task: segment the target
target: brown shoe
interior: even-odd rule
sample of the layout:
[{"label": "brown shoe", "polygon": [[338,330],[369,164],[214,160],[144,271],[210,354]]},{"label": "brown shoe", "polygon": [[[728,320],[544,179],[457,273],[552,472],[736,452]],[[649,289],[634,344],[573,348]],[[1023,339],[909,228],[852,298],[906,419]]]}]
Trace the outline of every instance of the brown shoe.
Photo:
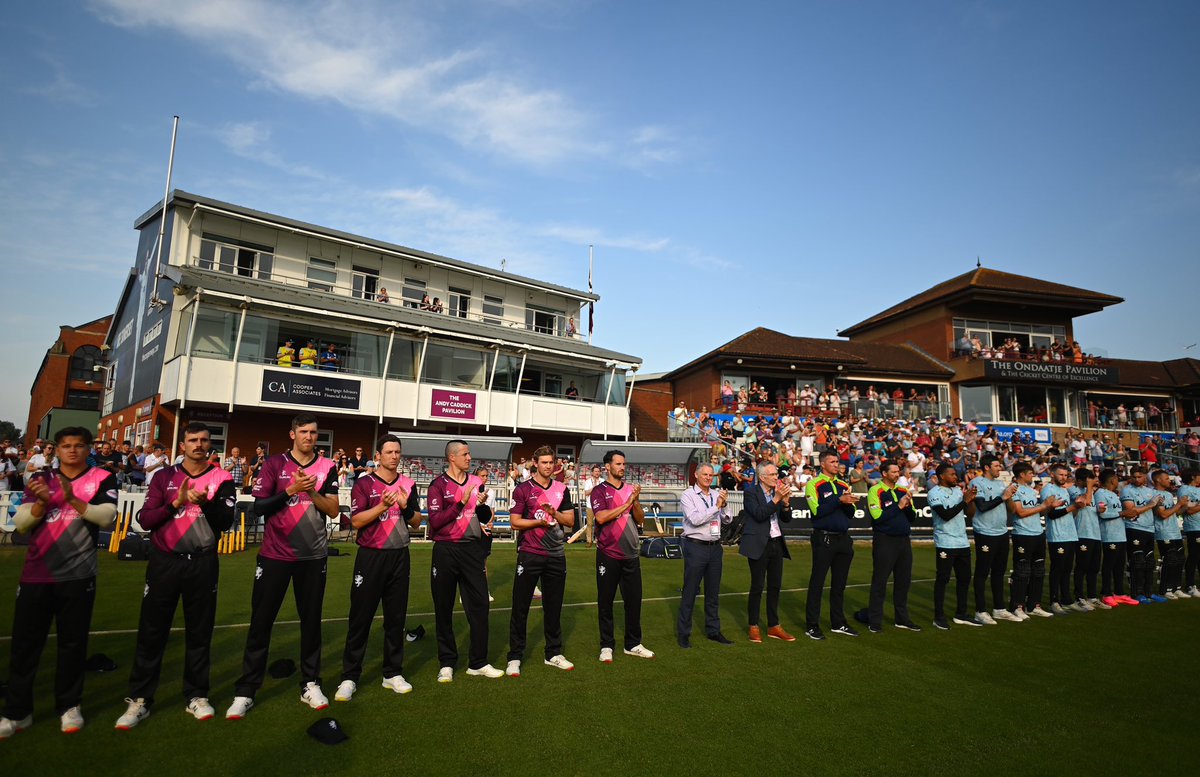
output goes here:
[{"label": "brown shoe", "polygon": [[762,640],[761,632],[759,626],[749,626],[749,642],[761,644]]},{"label": "brown shoe", "polygon": [[772,638],[781,640],[787,642],[793,642],[796,638],[785,631],[781,626],[777,625],[768,629],[768,636]]}]

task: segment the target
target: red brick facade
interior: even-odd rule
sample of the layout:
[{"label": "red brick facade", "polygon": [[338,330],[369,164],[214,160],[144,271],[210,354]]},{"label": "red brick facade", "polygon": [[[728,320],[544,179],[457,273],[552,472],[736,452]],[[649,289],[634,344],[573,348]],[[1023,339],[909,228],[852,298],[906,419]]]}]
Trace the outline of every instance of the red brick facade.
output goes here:
[{"label": "red brick facade", "polygon": [[49,349],[30,389],[30,406],[25,431],[25,444],[30,447],[36,438],[42,421],[51,410],[81,405],[72,409],[88,409],[81,406],[89,394],[95,397],[90,407],[98,414],[101,391],[105,373],[91,371],[72,377],[72,360],[77,356],[81,357],[76,366],[83,364],[86,351],[81,352],[87,345],[98,350],[103,344],[112,319],[111,315],[77,326],[61,326],[59,337]]}]

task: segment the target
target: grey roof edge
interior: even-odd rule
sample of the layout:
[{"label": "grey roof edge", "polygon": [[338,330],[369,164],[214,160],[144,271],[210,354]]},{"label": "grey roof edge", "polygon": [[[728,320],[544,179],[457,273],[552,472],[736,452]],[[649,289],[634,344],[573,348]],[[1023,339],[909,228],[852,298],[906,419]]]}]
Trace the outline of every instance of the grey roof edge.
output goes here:
[{"label": "grey roof edge", "polygon": [[[456,337],[455,329],[435,326],[448,316],[396,306],[378,307],[381,303],[360,300],[320,291],[286,286],[272,282],[238,276],[189,266],[172,268],[179,270],[183,284],[213,291],[288,304],[298,304],[311,308],[314,302],[321,304],[319,309],[359,316],[377,321],[381,327],[397,322],[416,327],[424,326],[451,338]],[[575,340],[518,329],[501,328],[478,322],[459,320],[454,323],[460,335],[547,348],[567,353],[640,366],[643,360],[639,357],[587,344],[584,340]]]},{"label": "grey roof edge", "polygon": [[[373,246],[381,250],[409,255],[416,259],[444,263],[471,273],[483,273],[499,278],[530,285],[586,301],[597,301],[601,298],[594,293],[564,286],[529,277],[488,268],[482,265],[368,237],[261,211],[178,189],[173,189],[168,199],[168,204],[194,203],[227,210],[234,213],[277,223],[283,228],[294,228],[328,234],[332,238],[359,243],[369,247]],[[163,204],[160,199],[149,209],[135,219],[133,228],[140,229],[152,219],[161,214]]]}]

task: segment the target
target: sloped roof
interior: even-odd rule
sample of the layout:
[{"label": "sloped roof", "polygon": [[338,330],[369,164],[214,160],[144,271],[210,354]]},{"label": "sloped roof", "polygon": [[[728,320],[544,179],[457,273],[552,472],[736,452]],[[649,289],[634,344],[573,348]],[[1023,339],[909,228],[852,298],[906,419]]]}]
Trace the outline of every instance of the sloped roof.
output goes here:
[{"label": "sloped roof", "polygon": [[1174,390],[1200,385],[1200,360],[1186,358],[1162,362],[1121,359],[1109,359],[1104,362],[1106,366],[1116,367],[1119,371],[1121,385],[1135,386],[1168,390]]},{"label": "sloped roof", "polygon": [[1035,296],[1046,298],[1048,303],[1054,300],[1072,300],[1098,310],[1106,306],[1123,302],[1122,298],[1076,287],[1005,272],[985,267],[977,267],[968,272],[940,283],[838,333],[842,336],[849,336],[871,328],[886,321],[971,291],[987,291],[1023,297]]},{"label": "sloped roof", "polygon": [[760,326],[744,334],[668,373],[664,377],[673,378],[691,367],[710,361],[717,357],[746,357],[793,361],[824,365],[839,364],[849,369],[931,375],[950,377],[954,371],[913,346],[877,343],[865,343],[823,338],[796,337]]}]

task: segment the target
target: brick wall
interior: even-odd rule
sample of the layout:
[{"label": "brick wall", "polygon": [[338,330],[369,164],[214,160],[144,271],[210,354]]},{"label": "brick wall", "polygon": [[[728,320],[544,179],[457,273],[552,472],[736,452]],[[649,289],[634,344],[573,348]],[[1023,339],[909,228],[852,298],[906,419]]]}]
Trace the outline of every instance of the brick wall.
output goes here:
[{"label": "brick wall", "polygon": [[81,346],[90,345],[98,348],[103,345],[111,319],[111,315],[78,327],[61,326],[58,338],[48,351],[43,364],[31,388],[29,412],[25,428],[25,445],[32,445],[37,436],[38,426],[47,413],[52,409],[66,406],[68,391],[85,391],[95,394],[97,412],[104,373],[97,374],[92,385],[88,386],[86,380],[70,380],[70,366],[73,355]]},{"label": "brick wall", "polygon": [[667,415],[675,405],[671,382],[662,380],[643,381],[639,380],[634,384],[630,407],[630,438],[635,438],[639,441],[663,442],[667,441]]}]

